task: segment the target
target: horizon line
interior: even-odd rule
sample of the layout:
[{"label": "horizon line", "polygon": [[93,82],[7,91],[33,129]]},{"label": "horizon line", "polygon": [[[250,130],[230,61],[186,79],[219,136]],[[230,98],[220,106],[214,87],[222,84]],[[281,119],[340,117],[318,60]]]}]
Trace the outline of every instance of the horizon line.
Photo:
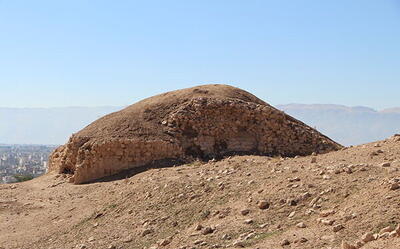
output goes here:
[{"label": "horizon line", "polygon": [[[288,103],[284,104],[281,104],[271,105],[275,107],[282,106],[296,105],[311,106],[317,106],[315,105],[324,106],[334,106],[350,108],[368,108],[373,110],[377,112],[380,112],[393,109],[397,109],[400,108],[400,106],[396,106],[379,109],[373,107],[361,105],[348,105],[342,104],[322,103]],[[81,105],[72,105],[70,106],[59,106],[41,107],[37,106],[31,107],[18,107],[0,106],[0,109],[54,109],[73,108],[124,108],[130,105],[105,105],[93,106],[89,105],[85,106]]]}]

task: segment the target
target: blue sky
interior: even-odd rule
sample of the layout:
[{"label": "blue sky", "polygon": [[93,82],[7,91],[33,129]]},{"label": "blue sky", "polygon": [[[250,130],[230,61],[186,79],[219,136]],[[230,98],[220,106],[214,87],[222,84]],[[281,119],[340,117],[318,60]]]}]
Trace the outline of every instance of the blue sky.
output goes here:
[{"label": "blue sky", "polygon": [[271,104],[298,103],[327,103],[370,106],[378,109],[400,105],[400,0],[337,0],[333,1],[307,0],[245,1],[241,0],[123,1],[39,1],[0,0],[0,107],[34,107],[127,105],[149,96],[166,91],[208,83],[226,83],[248,90]]}]

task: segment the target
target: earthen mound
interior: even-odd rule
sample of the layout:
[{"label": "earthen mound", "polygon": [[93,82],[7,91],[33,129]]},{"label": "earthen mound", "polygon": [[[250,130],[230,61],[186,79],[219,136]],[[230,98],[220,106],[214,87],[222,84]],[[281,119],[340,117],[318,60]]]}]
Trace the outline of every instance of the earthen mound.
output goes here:
[{"label": "earthen mound", "polygon": [[120,111],[104,116],[77,133],[72,135],[67,144],[59,147],[50,157],[50,170],[56,170],[60,173],[72,174],[73,183],[84,183],[115,174],[125,170],[148,165],[160,161],[176,160],[187,161],[195,159],[203,159],[217,158],[234,154],[253,154],[273,156],[285,156],[308,155],[314,152],[323,153],[340,149],[341,146],[315,130],[269,105],[246,91],[226,85],[205,85],[191,88],[169,92],[146,99],[132,105]]}]

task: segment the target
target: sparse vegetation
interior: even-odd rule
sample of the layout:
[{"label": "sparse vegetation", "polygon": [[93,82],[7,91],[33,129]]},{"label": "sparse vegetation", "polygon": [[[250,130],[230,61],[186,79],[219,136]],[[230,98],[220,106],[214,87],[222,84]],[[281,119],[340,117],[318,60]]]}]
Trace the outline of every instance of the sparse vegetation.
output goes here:
[{"label": "sparse vegetation", "polygon": [[252,238],[244,242],[244,246],[246,247],[251,246],[255,244],[259,241],[261,241],[272,237],[276,235],[278,235],[282,233],[282,231],[275,231],[271,232],[265,232],[257,234]]},{"label": "sparse vegetation", "polygon": [[13,175],[13,176],[17,181],[18,182],[22,182],[32,180],[34,177],[31,175],[27,175],[15,174],[17,175]]}]

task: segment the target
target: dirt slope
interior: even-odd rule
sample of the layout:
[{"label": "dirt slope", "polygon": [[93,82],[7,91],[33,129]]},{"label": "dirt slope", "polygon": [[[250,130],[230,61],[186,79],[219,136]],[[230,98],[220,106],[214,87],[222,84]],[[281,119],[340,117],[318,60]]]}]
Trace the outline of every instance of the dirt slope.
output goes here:
[{"label": "dirt slope", "polygon": [[[387,140],[320,155],[292,158],[253,156],[235,156],[216,162],[196,163],[175,167],[147,170],[125,179],[81,185],[70,184],[62,175],[51,174],[24,183],[0,186],[0,248],[13,249],[39,248],[43,249],[102,248],[136,249],[149,248],[236,248],[240,247],[265,249],[276,248],[340,248],[342,241],[353,244],[368,232],[376,233],[388,226],[395,228],[400,222],[400,189],[396,189],[396,182],[400,181],[400,135]],[[382,238],[367,244],[361,248],[383,248],[400,249],[400,237]]]}]

